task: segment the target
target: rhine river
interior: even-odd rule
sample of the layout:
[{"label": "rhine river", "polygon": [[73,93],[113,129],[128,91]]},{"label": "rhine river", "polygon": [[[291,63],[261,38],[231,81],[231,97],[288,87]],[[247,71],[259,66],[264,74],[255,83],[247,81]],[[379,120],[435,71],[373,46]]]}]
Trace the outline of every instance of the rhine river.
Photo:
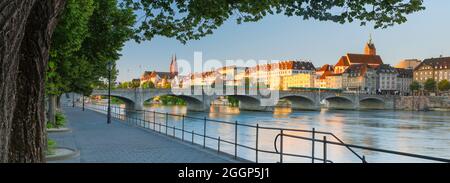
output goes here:
[{"label": "rhine river", "polygon": [[[337,111],[323,109],[319,111],[292,111],[288,108],[278,108],[273,112],[257,112],[241,111],[237,108],[222,106],[212,106],[209,113],[201,112],[188,112],[184,106],[166,106],[155,105],[147,106],[144,110],[184,115],[200,119],[185,118],[185,131],[203,134],[204,118],[230,122],[236,122],[247,125],[265,127],[312,130],[332,133],[346,143],[357,145],[443,158],[450,159],[450,112],[386,111],[382,110],[372,111]],[[220,150],[234,156],[235,147],[227,142],[234,142],[235,126],[230,124],[213,122],[207,122],[206,135],[215,138],[220,137],[224,142],[220,142]],[[283,141],[283,153],[312,156],[312,145],[311,141],[284,136]],[[430,161],[357,149],[352,149],[360,155],[364,155],[368,162],[430,162]],[[360,159],[345,147],[327,144],[327,159],[336,162],[360,162]],[[258,150],[275,151],[274,139],[281,131],[260,129],[258,137]],[[252,148],[256,148],[256,129],[252,127],[238,126],[238,143]],[[158,114],[153,118],[153,113],[147,112],[144,114],[127,114],[134,117],[144,118],[148,121],[156,120],[158,124],[165,124],[166,118],[164,114]],[[237,147],[238,156],[255,162],[256,155],[255,151],[244,147]],[[280,155],[260,152],[258,156],[258,162],[280,162]],[[182,117],[171,116],[167,118],[168,126],[182,129]],[[311,162],[311,159],[287,156],[283,156],[283,162]],[[314,157],[323,158],[323,143],[315,142]],[[149,123],[138,123],[150,129],[154,127],[157,131],[166,132],[165,128]],[[311,138],[311,133],[286,131],[282,133]],[[217,150],[218,141],[211,139],[206,139],[206,146]],[[194,135],[194,142],[203,146],[203,137]],[[184,133],[184,140],[191,142],[192,134]],[[175,131],[175,136],[182,138],[182,131]],[[166,133],[174,135],[173,129],[169,128]],[[323,139],[324,135],[316,134],[316,139]],[[328,141],[337,141],[331,136],[327,136]],[[278,139],[276,146],[280,149],[280,140]],[[123,109],[119,113],[124,114]]]}]

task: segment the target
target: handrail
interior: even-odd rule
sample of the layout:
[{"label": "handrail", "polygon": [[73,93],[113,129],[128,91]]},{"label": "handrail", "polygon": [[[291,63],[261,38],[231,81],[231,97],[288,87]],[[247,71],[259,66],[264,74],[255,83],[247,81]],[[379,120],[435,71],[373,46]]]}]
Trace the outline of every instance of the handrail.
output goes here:
[{"label": "handrail", "polygon": [[[326,141],[326,143],[327,143],[340,146],[350,147],[360,149],[373,151],[378,152],[391,154],[405,156],[435,161],[450,163],[450,159],[441,158],[422,155],[409,153],[397,151],[381,149],[377,148],[363,146],[350,144],[345,143],[341,142]],[[283,136],[300,139],[307,140],[315,140],[313,141],[324,143],[325,141],[319,139],[315,139],[288,134],[281,134],[281,133],[276,136]],[[365,159],[364,158],[360,158],[360,159],[365,161]],[[277,148],[275,152],[278,152]],[[276,140],[275,143],[276,144]],[[275,146],[276,149],[276,145]]]},{"label": "handrail", "polygon": [[[295,157],[308,158],[315,160],[320,160],[324,162],[333,163],[333,161],[327,159],[326,156],[322,159],[314,157],[314,149],[311,156],[307,156],[298,154],[292,154],[281,152],[280,153],[277,147],[277,142],[280,137],[287,137],[296,139],[309,140],[313,142],[317,142],[327,144],[342,146],[346,148],[360,160],[364,163],[367,163],[365,156],[361,156],[353,150],[353,148],[385,153],[398,155],[412,157],[416,158],[450,163],[449,159],[421,155],[403,152],[381,149],[350,144],[346,143],[331,132],[325,132],[313,130],[294,129],[284,128],[267,127],[256,125],[241,124],[237,122],[230,122],[218,120],[188,116],[177,114],[167,113],[145,110],[132,110],[116,106],[110,106],[116,109],[120,109],[118,114],[117,112],[114,117],[120,119],[121,113],[120,111],[129,112],[149,112],[154,115],[153,117],[154,121],[152,122],[145,119],[138,119],[135,117],[130,118],[125,115],[125,119],[135,120],[136,126],[138,120],[144,123],[144,129],[145,127],[145,122],[150,124],[148,126],[149,130],[151,124],[166,128],[166,134],[168,128],[174,130],[173,135],[176,131],[180,131],[184,134],[186,133],[194,135],[203,137],[203,145],[206,138],[218,141],[218,148],[220,153],[220,142],[223,142],[231,144],[235,146],[235,158],[237,158],[236,147],[241,147],[255,151],[257,155],[259,152],[275,154],[280,154],[281,163],[283,155]],[[274,137],[274,147],[275,151],[270,151],[262,149],[259,149],[257,143],[255,148],[245,145],[237,143],[237,136],[235,136],[234,142],[228,141],[224,139],[217,138],[206,135],[206,131],[202,132],[205,134],[199,134],[192,131],[192,133],[188,131],[167,125],[167,118],[165,124],[160,123],[156,123],[155,116],[156,114],[161,115],[163,114],[177,117],[188,118],[195,120],[200,120],[205,122],[213,122],[231,125],[236,125],[235,129],[237,134],[237,126],[240,126],[254,128],[258,131],[259,129],[274,130],[282,131]],[[313,138],[283,133],[283,131],[300,132],[313,134]],[[314,134],[319,134],[332,137],[337,141],[332,141],[316,139]],[[100,106],[101,110],[95,107],[91,110],[97,110],[105,111],[106,105],[94,104],[96,106]],[[256,156],[256,162],[258,162],[258,156]],[[155,127],[152,129],[156,131]]]}]

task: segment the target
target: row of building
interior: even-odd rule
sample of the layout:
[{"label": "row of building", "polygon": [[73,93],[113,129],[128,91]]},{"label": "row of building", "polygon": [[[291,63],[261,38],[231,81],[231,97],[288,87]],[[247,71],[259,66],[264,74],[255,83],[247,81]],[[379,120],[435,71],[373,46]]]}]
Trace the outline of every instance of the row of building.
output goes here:
[{"label": "row of building", "polygon": [[227,86],[235,86],[244,85],[264,87],[281,90],[304,89],[340,90],[357,92],[374,93],[397,93],[408,94],[410,91],[410,86],[414,79],[421,83],[425,82],[427,79],[432,78],[439,82],[445,79],[450,81],[450,57],[429,58],[423,61],[415,60],[404,60],[394,67],[384,63],[381,57],[377,53],[375,45],[371,38],[365,46],[363,54],[359,54],[349,53],[341,57],[335,65],[331,65],[327,64],[317,69],[311,62],[305,61],[285,61],[277,63],[266,64],[262,64],[251,67],[228,66],[211,71],[200,73],[193,73],[187,76],[179,76],[176,60],[176,56],[172,58],[170,66],[170,72],[145,72],[140,79],[141,84],[150,81],[158,87],[166,86],[168,82],[172,83],[172,87],[189,87],[195,85],[211,85],[219,80]]}]

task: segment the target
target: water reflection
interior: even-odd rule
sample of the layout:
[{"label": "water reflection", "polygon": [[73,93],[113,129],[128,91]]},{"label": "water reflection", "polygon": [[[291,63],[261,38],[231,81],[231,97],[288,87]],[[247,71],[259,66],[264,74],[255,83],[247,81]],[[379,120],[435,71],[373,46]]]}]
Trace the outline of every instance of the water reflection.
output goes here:
[{"label": "water reflection", "polygon": [[[237,108],[222,106],[212,106],[209,113],[187,111],[186,106],[169,106],[154,105],[146,106],[146,110],[187,115],[202,119],[206,117],[213,119],[254,125],[258,124],[261,126],[310,130],[314,128],[320,131],[331,132],[347,143],[419,154],[450,159],[450,114],[446,112],[419,112],[397,111],[336,111],[332,110],[312,111],[293,111],[289,108],[276,108],[274,113],[241,111]],[[234,141],[234,125],[207,122],[207,135],[216,138],[232,142]],[[306,155],[311,155],[311,142],[294,139],[285,139],[284,144],[285,152]],[[336,162],[358,162],[359,160],[343,147],[329,145],[328,150],[328,157]],[[417,159],[408,158],[363,151],[356,151],[366,155],[369,162],[379,161],[384,162],[417,162]],[[260,139],[259,149],[274,151],[274,138],[280,131],[260,130],[259,141]],[[256,132],[254,128],[238,127],[238,142],[254,148]],[[199,134],[203,133],[203,120],[193,119],[186,119],[185,129]],[[274,154],[260,153],[260,162],[278,162],[279,156]],[[238,155],[254,161],[255,152],[244,148],[238,148]],[[182,128],[181,117],[169,117],[168,126]],[[221,150],[234,155],[234,147],[226,143],[221,143]],[[286,157],[285,161],[302,162],[310,162],[310,160]],[[217,147],[217,140],[207,140],[206,145],[213,148]],[[316,156],[322,156],[322,145],[315,145]],[[158,123],[165,123],[165,115],[156,116]],[[298,135],[309,137],[310,134],[295,132],[288,132]],[[146,116],[140,116],[152,121],[152,115],[147,113]],[[202,144],[202,138],[196,137],[195,142]],[[175,136],[182,137],[180,132],[175,132]]]}]

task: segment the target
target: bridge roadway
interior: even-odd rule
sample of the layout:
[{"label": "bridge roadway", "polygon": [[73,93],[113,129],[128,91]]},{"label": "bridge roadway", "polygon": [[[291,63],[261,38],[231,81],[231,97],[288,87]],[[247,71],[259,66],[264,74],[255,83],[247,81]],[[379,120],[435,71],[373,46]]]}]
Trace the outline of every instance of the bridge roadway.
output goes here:
[{"label": "bridge roadway", "polygon": [[[283,91],[263,89],[259,90],[240,89],[232,88],[231,90],[199,89],[144,89],[138,88],[136,89],[116,89],[111,91],[111,96],[117,97],[124,101],[128,109],[142,110],[144,106],[144,102],[158,96],[178,96],[186,101],[188,110],[195,111],[209,111],[210,103],[222,96],[232,96],[239,100],[239,107],[241,110],[256,111],[273,111],[276,105],[281,98],[289,101],[293,110],[321,110],[321,101],[325,101],[327,108],[332,109],[357,110],[376,109],[395,109],[395,96],[375,95],[351,93],[347,93],[308,91]],[[91,96],[108,96],[108,90],[94,90]]]}]

